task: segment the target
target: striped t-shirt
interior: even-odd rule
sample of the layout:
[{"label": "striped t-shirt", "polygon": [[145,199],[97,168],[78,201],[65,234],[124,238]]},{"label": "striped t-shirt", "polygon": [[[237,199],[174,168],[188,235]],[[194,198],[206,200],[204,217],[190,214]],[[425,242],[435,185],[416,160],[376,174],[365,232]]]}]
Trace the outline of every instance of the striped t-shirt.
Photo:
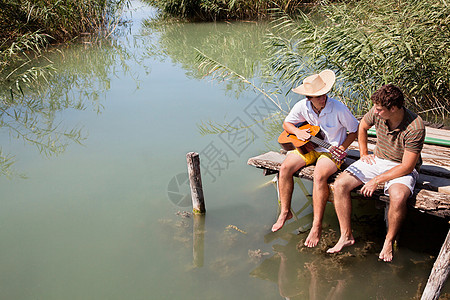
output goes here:
[{"label": "striped t-shirt", "polygon": [[[372,107],[368,113],[364,116],[364,120],[371,126],[375,125],[377,137],[377,142],[375,151],[375,155],[380,158],[389,160],[401,163],[405,149],[414,153],[420,153],[423,147],[425,136],[425,127],[421,117],[405,108],[405,112],[404,119],[396,129],[390,130],[387,121],[379,117],[375,112],[375,107]],[[415,168],[418,170],[423,162],[420,156]]]}]

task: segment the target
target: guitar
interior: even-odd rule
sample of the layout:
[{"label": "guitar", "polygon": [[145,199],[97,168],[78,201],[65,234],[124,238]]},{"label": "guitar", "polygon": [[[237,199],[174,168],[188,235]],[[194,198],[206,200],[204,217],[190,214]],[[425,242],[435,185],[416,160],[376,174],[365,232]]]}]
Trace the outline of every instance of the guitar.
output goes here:
[{"label": "guitar", "polygon": [[288,151],[298,149],[301,154],[305,154],[311,151],[313,148],[309,142],[313,143],[324,148],[328,149],[332,155],[337,161],[342,162],[348,154],[338,147],[334,146],[320,138],[322,134],[319,126],[314,126],[309,124],[305,122],[301,124],[298,128],[302,130],[309,129],[311,137],[307,141],[302,141],[297,138],[295,134],[290,134],[284,130],[278,138],[278,141],[284,150]]}]

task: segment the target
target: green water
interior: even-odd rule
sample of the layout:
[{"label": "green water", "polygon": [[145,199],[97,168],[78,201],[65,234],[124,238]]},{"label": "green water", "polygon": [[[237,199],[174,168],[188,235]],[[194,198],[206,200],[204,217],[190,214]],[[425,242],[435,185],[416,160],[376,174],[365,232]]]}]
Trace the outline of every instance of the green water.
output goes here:
[{"label": "green water", "polygon": [[[56,78],[39,97],[58,103],[70,103],[55,108],[45,124],[59,124],[61,130],[79,129],[82,133],[82,145],[69,141],[66,150],[58,156],[43,156],[33,143],[27,143],[6,127],[0,131],[0,141],[3,152],[15,156],[14,170],[25,177],[0,178],[1,199],[0,204],[0,299],[283,299],[411,299],[421,293],[446,230],[446,223],[439,222],[424,231],[423,224],[437,223],[435,219],[410,214],[394,262],[390,264],[377,262],[383,236],[383,211],[366,201],[355,202],[355,225],[357,244],[344,255],[328,256],[324,250],[336,240],[337,222],[332,205],[327,206],[323,244],[314,250],[296,247],[307,235],[298,231],[307,229],[312,220],[310,200],[311,183],[306,181],[296,185],[293,204],[299,220],[290,222],[278,234],[269,233],[277,212],[276,190],[270,176],[264,177],[261,171],[246,165],[247,159],[278,146],[267,131],[267,124],[254,126],[229,133],[202,135],[198,126],[215,120],[218,124],[249,125],[267,115],[273,108],[252,90],[240,90],[235,82],[219,82],[201,78],[196,68],[194,47],[253,78],[258,71],[258,60],[263,58],[263,36],[266,26],[254,23],[192,24],[175,24],[152,28],[143,22],[155,12],[135,1],[132,22],[113,42],[100,45],[87,44],[62,50],[65,56],[55,54],[53,58],[59,71]],[[203,184],[207,211],[205,218],[194,218],[189,215],[189,188],[186,182],[186,152],[200,152]],[[76,109],[79,101],[85,109]]]}]

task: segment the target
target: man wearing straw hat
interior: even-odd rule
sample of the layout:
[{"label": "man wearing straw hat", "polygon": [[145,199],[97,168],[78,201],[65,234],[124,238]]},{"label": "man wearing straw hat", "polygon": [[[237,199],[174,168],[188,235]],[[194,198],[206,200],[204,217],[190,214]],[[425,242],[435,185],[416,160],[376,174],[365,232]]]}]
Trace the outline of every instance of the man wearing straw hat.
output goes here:
[{"label": "man wearing straw hat", "polygon": [[[295,135],[299,140],[306,141],[311,137],[309,130],[299,129],[298,125],[306,122],[314,126],[320,126],[324,140],[336,148],[345,151],[357,136],[358,122],[345,105],[327,95],[335,83],[335,73],[331,70],[325,70],[317,74],[306,77],[301,85],[292,90],[296,93],[307,97],[295,104],[283,123],[283,127],[287,133]],[[280,214],[276,222],[272,227],[273,232],[277,231],[282,228],[285,222],[293,216],[291,212],[291,200],[294,186],[293,174],[302,167],[315,163],[313,186],[313,221],[311,230],[305,242],[305,246],[313,247],[318,244],[322,229],[322,221],[329,194],[327,179],[340,168],[342,162],[334,159],[328,149],[307,143],[310,147],[309,152],[302,154],[298,149],[289,152],[281,166],[279,174]]]},{"label": "man wearing straw hat", "polygon": [[[350,191],[362,184],[361,193],[365,196],[371,196],[380,184],[384,184],[384,193],[389,196],[390,201],[387,218],[388,222],[388,228],[383,247],[379,255],[379,259],[388,262],[393,260],[393,243],[400,228],[401,223],[406,214],[408,197],[412,194],[422,161],[420,156],[425,137],[425,129],[422,118],[404,107],[404,97],[402,91],[393,84],[387,84],[378,89],[371,97],[373,106],[361,121],[358,136],[358,141],[361,158],[346,169],[336,180],[334,184],[334,200],[336,212],[339,220],[341,235],[336,245],[326,252],[335,253],[341,251],[344,247],[353,245],[355,241],[352,234],[351,225],[351,204]],[[367,144],[367,131],[375,125],[377,136],[377,142],[374,154],[369,154]]]}]

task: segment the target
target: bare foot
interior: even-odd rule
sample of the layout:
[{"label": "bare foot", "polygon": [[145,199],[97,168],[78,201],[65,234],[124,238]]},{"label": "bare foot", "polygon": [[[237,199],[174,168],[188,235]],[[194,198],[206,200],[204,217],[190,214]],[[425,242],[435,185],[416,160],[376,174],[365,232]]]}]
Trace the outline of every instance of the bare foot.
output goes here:
[{"label": "bare foot", "polygon": [[392,261],[393,257],[393,243],[394,242],[385,240],[382,251],[381,251],[379,255],[379,259],[385,261],[385,262],[389,262]]},{"label": "bare foot", "polygon": [[292,218],[293,216],[290,210],[286,213],[281,212],[278,218],[276,223],[272,226],[272,232],[275,232],[282,228],[286,221]]},{"label": "bare foot", "polygon": [[307,247],[315,247],[318,243],[320,239],[322,228],[321,226],[315,227],[317,226],[313,226],[310,231],[306,240],[305,239],[304,245]]},{"label": "bare foot", "polygon": [[355,241],[353,237],[354,236],[346,237],[341,236],[339,240],[335,246],[334,247],[327,250],[327,253],[335,253],[339,252],[345,247],[353,245],[355,242]]}]

